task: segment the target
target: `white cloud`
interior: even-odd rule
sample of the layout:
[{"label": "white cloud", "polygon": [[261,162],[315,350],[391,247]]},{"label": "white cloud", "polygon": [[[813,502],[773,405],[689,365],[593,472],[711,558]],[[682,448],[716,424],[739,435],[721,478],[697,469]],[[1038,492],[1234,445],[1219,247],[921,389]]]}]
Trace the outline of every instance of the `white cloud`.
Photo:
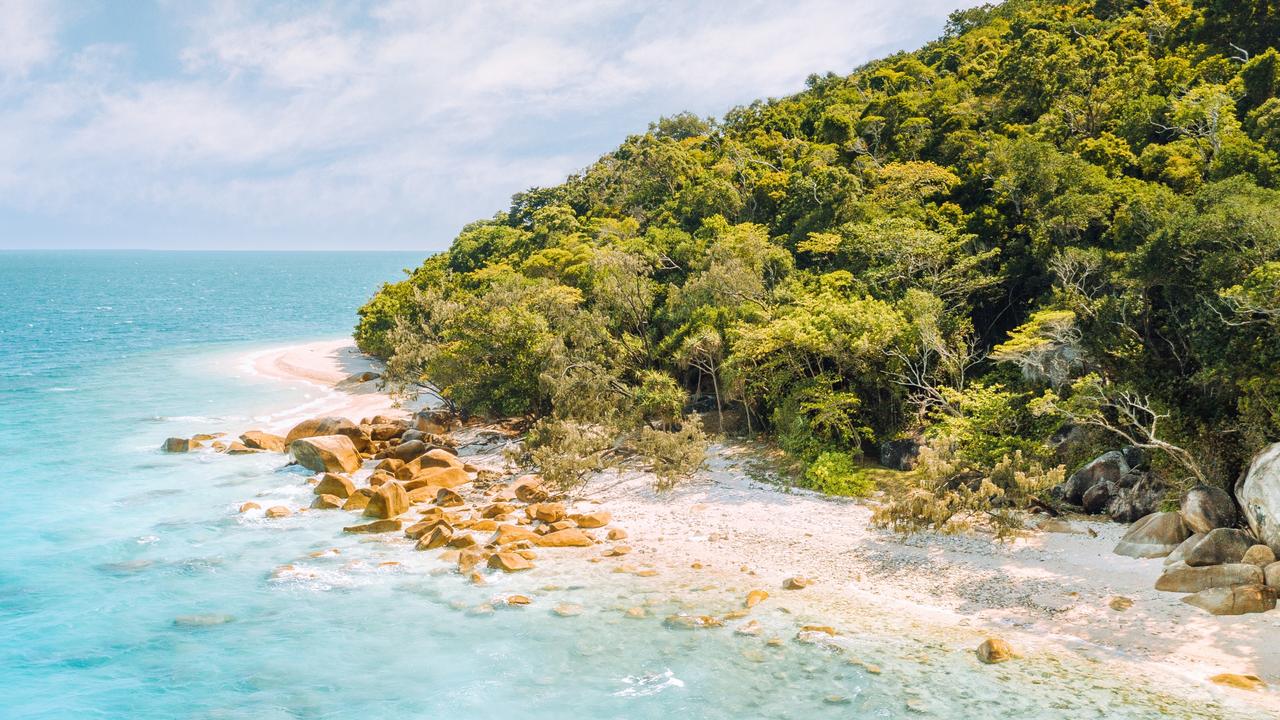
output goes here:
[{"label": "white cloud", "polygon": [[[872,1],[809,0],[788,4],[724,1],[655,3],[563,1],[440,3],[377,1],[361,15],[340,4],[271,7],[228,0],[194,16],[185,4],[166,5],[181,45],[165,65],[144,49],[101,43],[66,49],[68,60],[55,63],[55,15],[28,2],[0,0],[0,10],[22,20],[24,30],[0,29],[0,72],[25,73],[44,63],[41,76],[9,83],[9,101],[0,108],[0,221],[6,211],[46,219],[48,226],[120,220],[170,229],[187,227],[198,237],[230,227],[251,246],[303,237],[337,243],[356,231],[364,246],[444,245],[463,222],[498,211],[512,192],[561,179],[657,116],[685,110],[718,115],[738,103],[799,90],[809,72],[845,71],[891,47],[915,45],[937,32],[956,0],[926,0],[906,9]],[[81,19],[81,34],[92,36],[92,17]]]},{"label": "white cloud", "polygon": [[0,0],[0,75],[20,76],[52,58],[57,51],[55,36],[58,26],[58,20],[50,3],[43,0]]}]

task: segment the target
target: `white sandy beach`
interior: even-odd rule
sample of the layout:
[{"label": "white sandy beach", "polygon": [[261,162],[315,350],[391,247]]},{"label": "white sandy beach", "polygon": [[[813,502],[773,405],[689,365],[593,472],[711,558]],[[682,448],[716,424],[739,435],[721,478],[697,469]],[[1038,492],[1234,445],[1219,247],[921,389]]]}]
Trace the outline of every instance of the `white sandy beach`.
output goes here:
[{"label": "white sandy beach", "polygon": [[[1007,544],[981,534],[902,538],[871,527],[866,503],[829,498],[752,479],[752,457],[765,450],[749,443],[714,447],[707,469],[669,493],[656,494],[644,474],[605,478],[587,492],[592,503],[602,503],[629,534],[630,564],[655,566],[672,579],[697,579],[741,592],[760,587],[836,627],[874,611],[880,616],[900,619],[903,626],[946,630],[954,642],[976,645],[986,636],[999,635],[1025,654],[1075,654],[1090,662],[1107,662],[1168,685],[1206,689],[1280,715],[1280,612],[1217,618],[1180,602],[1180,595],[1152,589],[1163,561],[1130,559],[1110,552],[1126,526],[1091,520],[1072,520],[1077,532],[1037,532]],[[374,366],[345,339],[260,351],[246,358],[256,374],[291,381],[304,381],[332,390],[341,379]],[[343,415],[355,421],[375,415],[406,415],[391,397],[366,383],[351,392],[339,391],[319,414]],[[1256,674],[1270,685],[1270,690],[1247,691],[1213,687],[1207,678],[1220,673]],[[781,590],[784,579],[800,574],[817,582],[804,591]],[[498,470],[504,462],[498,451],[467,459]],[[1132,608],[1117,611],[1108,605],[1115,596],[1133,600]]]}]

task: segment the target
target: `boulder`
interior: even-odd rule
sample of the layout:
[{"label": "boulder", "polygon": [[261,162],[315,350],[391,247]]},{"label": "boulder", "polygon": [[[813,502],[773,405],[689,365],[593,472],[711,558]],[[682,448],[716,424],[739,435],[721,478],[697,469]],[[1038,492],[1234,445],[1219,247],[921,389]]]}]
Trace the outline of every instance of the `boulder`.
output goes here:
[{"label": "boulder", "polygon": [[389,474],[394,476],[399,469],[405,465],[404,461],[393,458],[385,458],[378,461],[374,467],[375,471]]},{"label": "boulder", "polygon": [[430,532],[438,526],[447,526],[452,533],[452,528],[448,522],[442,517],[434,517],[434,518],[420,521],[412,525],[405,530],[406,537],[417,540]]},{"label": "boulder", "polygon": [[1165,565],[1170,565],[1177,562],[1182,562],[1185,558],[1185,554],[1202,540],[1206,535],[1201,533],[1197,533],[1190,536],[1179,545],[1175,550],[1165,557],[1164,562]]},{"label": "boulder", "polygon": [[1250,547],[1241,558],[1240,562],[1246,564],[1256,565],[1264,568],[1273,563],[1277,560],[1275,553],[1266,545],[1257,544]]},{"label": "boulder", "polygon": [[371,496],[363,514],[368,517],[388,519],[397,517],[409,509],[410,502],[407,494],[402,486],[394,482],[390,482],[378,487]]},{"label": "boulder", "polygon": [[1100,514],[1106,511],[1116,491],[1115,483],[1104,481],[1096,484],[1083,494],[1081,504],[1085,512],[1089,514]]},{"label": "boulder", "polygon": [[290,516],[292,512],[288,507],[282,506],[271,506],[265,512],[265,516],[269,518],[281,518]]},{"label": "boulder", "polygon": [[415,504],[430,501],[434,501],[438,494],[443,488],[433,485],[422,485],[417,487],[415,483],[411,482],[403,485],[406,490],[411,504]]},{"label": "boulder", "polygon": [[344,499],[335,495],[329,494],[320,494],[314,500],[310,507],[314,509],[335,509],[340,507],[344,504]]},{"label": "boulder", "polygon": [[161,450],[168,453],[185,453],[200,447],[199,442],[187,438],[171,437],[166,439],[162,445]]},{"label": "boulder", "polygon": [[580,528],[589,529],[593,529],[603,527],[611,522],[611,514],[607,511],[598,511],[590,513],[576,514],[569,516]]},{"label": "boulder", "polygon": [[906,471],[912,470],[916,463],[920,448],[923,443],[921,438],[902,438],[883,442],[879,448],[879,460],[881,465],[892,469]]},{"label": "boulder", "polygon": [[448,544],[454,534],[452,530],[446,523],[440,523],[427,533],[421,537],[415,548],[418,550],[429,550],[443,547]]},{"label": "boulder", "polygon": [[1250,466],[1235,487],[1235,494],[1247,523],[1260,542],[1267,545],[1275,552],[1280,553],[1280,442],[1267,446],[1253,458]]},{"label": "boulder", "polygon": [[355,491],[355,487],[351,480],[343,476],[331,473],[324,473],[318,483],[313,489],[314,494],[319,495],[327,494],[336,496],[342,498],[348,498]]},{"label": "boulder", "polygon": [[384,441],[401,437],[407,428],[404,424],[386,423],[377,424],[371,425],[368,433],[371,439],[375,441]]},{"label": "boulder", "polygon": [[794,590],[803,589],[812,584],[812,580],[808,578],[800,576],[794,576],[784,580],[783,585],[784,589]]},{"label": "boulder", "polygon": [[768,598],[770,594],[766,591],[761,589],[756,589],[748,592],[745,602],[745,607],[749,609],[762,602]]},{"label": "boulder", "polygon": [[356,447],[346,435],[325,435],[304,438],[293,441],[289,444],[290,453],[299,464],[314,472],[333,472],[352,473],[360,469],[362,460]]},{"label": "boulder", "polygon": [[1135,470],[1125,474],[1114,485],[1114,491],[1106,507],[1106,514],[1116,522],[1132,522],[1159,510],[1168,489],[1164,482],[1153,473]]},{"label": "boulder", "polygon": [[456,455],[443,448],[436,448],[429,449],[408,463],[411,472],[416,473],[433,468],[453,468],[462,469],[464,464]]},{"label": "boulder", "polygon": [[1166,556],[1175,550],[1190,534],[1178,512],[1157,512],[1143,517],[1133,524],[1113,550],[1115,554],[1138,558],[1153,558]]},{"label": "boulder", "polygon": [[[406,465],[426,452],[428,448],[426,444],[419,440],[401,441],[399,444],[380,453],[384,458],[398,460]],[[399,473],[404,469],[399,468],[394,472]],[[407,471],[409,475],[413,471]]]},{"label": "boulder", "polygon": [[1148,464],[1148,454],[1144,449],[1131,446],[1125,446],[1120,451],[1130,469],[1135,469],[1146,468]]},{"label": "boulder", "polygon": [[1276,589],[1257,584],[1228,587],[1218,587],[1207,589],[1183,598],[1184,602],[1207,611],[1214,615],[1237,615],[1270,611],[1276,607]]},{"label": "boulder", "polygon": [[254,510],[262,509],[258,503],[250,501],[248,501],[239,506],[239,513],[245,513]]},{"label": "boulder", "polygon": [[411,476],[411,481],[416,483],[427,484],[450,489],[456,488],[471,482],[471,478],[461,467],[435,467],[425,469],[416,473]]},{"label": "boulder", "polygon": [[363,511],[369,503],[370,495],[357,492],[348,497],[341,509],[351,511]]},{"label": "boulder", "polygon": [[440,507],[459,507],[465,505],[465,500],[460,494],[453,490],[446,488],[440,488],[437,492],[435,498],[436,505]]},{"label": "boulder", "polygon": [[536,544],[543,547],[587,547],[594,544],[592,538],[581,530],[573,528],[553,532],[537,537]]},{"label": "boulder", "polygon": [[1280,562],[1273,562],[1264,568],[1264,579],[1267,586],[1275,588],[1280,588]]},{"label": "boulder", "polygon": [[1227,492],[1219,488],[1203,484],[1199,484],[1191,488],[1181,500],[1180,511],[1187,526],[1195,533],[1207,533],[1218,528],[1235,527],[1237,520],[1237,514],[1235,502]]},{"label": "boulder", "polygon": [[251,430],[239,435],[239,441],[247,448],[281,453],[285,452],[286,448],[285,438],[258,430]]},{"label": "boulder", "polygon": [[[251,448],[238,441],[233,441],[227,446],[222,446],[222,451],[229,455],[241,455],[258,453],[265,451]],[[217,445],[221,445],[221,443],[215,443],[215,450]]]},{"label": "boulder", "polygon": [[1226,587],[1239,585],[1262,584],[1264,577],[1263,571],[1258,566],[1238,563],[1198,567],[1188,566],[1182,563],[1175,563],[1167,568],[1163,574],[1156,580],[1155,589],[1160,591],[1192,593],[1216,587]]},{"label": "boulder", "polygon": [[526,475],[516,480],[512,487],[515,498],[522,502],[529,503],[536,503],[543,502],[549,499],[549,494],[541,484],[541,479],[535,475]]},{"label": "boulder", "polygon": [[363,371],[361,372],[353,373],[337,383],[336,387],[350,387],[378,379],[382,376],[378,373],[373,371]]},{"label": "boulder", "polygon": [[1100,482],[1110,482],[1115,483],[1131,469],[1120,451],[1111,451],[1101,455],[1078,469],[1063,483],[1055,487],[1055,494],[1068,503],[1075,505],[1081,505],[1085,493]]},{"label": "boulder", "polygon": [[452,536],[448,543],[450,547],[457,548],[466,548],[474,546],[478,544],[474,536],[470,533],[459,533]]},{"label": "boulder", "polygon": [[1267,688],[1267,683],[1255,675],[1247,674],[1222,673],[1210,677],[1209,681],[1216,684],[1243,690],[1255,691]]},{"label": "boulder", "polygon": [[499,546],[522,541],[527,541],[531,543],[536,543],[542,538],[532,531],[516,525],[504,524],[498,526],[496,531],[489,544]]},{"label": "boulder", "polygon": [[368,452],[370,445],[370,440],[363,430],[346,418],[331,416],[307,419],[294,426],[286,435],[284,444],[291,447],[295,441],[305,438],[324,436],[340,435],[348,437],[358,452]]},{"label": "boulder", "polygon": [[563,504],[559,503],[538,503],[527,506],[525,510],[526,514],[530,519],[537,520],[546,523],[554,523],[565,518],[565,509]]},{"label": "boulder", "polygon": [[505,572],[514,572],[532,569],[533,565],[530,561],[517,553],[511,552],[498,552],[490,556],[487,562],[489,568],[501,570]]},{"label": "boulder", "polygon": [[401,530],[404,522],[394,519],[383,519],[364,524],[344,527],[342,532],[356,534],[367,534],[396,532]]},{"label": "boulder", "polygon": [[425,410],[418,413],[415,418],[416,429],[423,432],[433,434],[443,434],[448,432],[458,424],[456,416],[447,410]]},{"label": "boulder", "polygon": [[1205,566],[1240,562],[1244,555],[1254,543],[1253,538],[1245,531],[1229,528],[1217,528],[1208,533],[1198,544],[1185,553],[1183,561],[1190,566]]},{"label": "boulder", "polygon": [[1002,639],[992,637],[984,640],[979,646],[976,651],[977,656],[980,661],[985,664],[995,664],[1007,661],[1014,658],[1014,653],[1010,645]]}]

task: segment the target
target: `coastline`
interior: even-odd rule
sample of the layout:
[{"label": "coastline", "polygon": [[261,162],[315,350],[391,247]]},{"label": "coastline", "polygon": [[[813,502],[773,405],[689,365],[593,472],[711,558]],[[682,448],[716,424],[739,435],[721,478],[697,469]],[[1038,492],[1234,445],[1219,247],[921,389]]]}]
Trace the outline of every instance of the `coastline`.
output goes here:
[{"label": "coastline", "polygon": [[[925,634],[955,648],[971,649],[992,634],[1008,640],[1021,655],[1043,659],[1069,656],[1084,663],[1104,663],[1122,675],[1151,680],[1166,691],[1208,696],[1280,713],[1280,646],[1266,641],[1280,633],[1280,621],[1271,613],[1229,617],[1211,617],[1152,587],[1162,561],[1130,559],[1110,552],[1126,527],[1106,521],[1072,519],[1069,532],[1037,532],[1004,544],[982,534],[902,538],[871,527],[868,504],[792,490],[755,478],[754,453],[765,449],[746,441],[714,446],[706,469],[667,493],[657,494],[647,474],[632,472],[597,483],[577,505],[584,510],[598,505],[613,513],[614,526],[627,530],[630,555],[612,561],[613,571],[655,568],[666,585],[689,587],[711,584],[720,593],[743,597],[751,589],[765,589],[792,614],[838,628],[868,628],[870,623],[892,622],[904,632]],[[315,385],[333,395],[308,414],[341,415],[355,421],[376,415],[408,416],[408,411],[370,382],[346,390],[333,387],[351,374],[377,368],[346,340],[329,340],[257,351],[242,358],[245,366],[256,376]],[[566,573],[600,574],[600,546],[567,551],[556,559]],[[1256,674],[1271,686],[1258,692],[1214,686],[1208,678],[1219,673]],[[480,468],[502,470],[505,464],[500,449],[465,457]],[[802,591],[782,590],[784,579],[799,575],[816,581]],[[1116,596],[1132,600],[1132,606],[1118,611],[1109,605]],[[295,420],[283,418],[264,430],[283,432]]]}]

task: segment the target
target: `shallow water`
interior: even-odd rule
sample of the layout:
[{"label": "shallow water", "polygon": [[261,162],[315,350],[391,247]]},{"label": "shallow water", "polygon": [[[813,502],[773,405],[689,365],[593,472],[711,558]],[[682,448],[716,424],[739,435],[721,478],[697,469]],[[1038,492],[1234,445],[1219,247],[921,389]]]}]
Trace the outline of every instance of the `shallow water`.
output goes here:
[{"label": "shallow water", "polygon": [[[558,717],[611,718],[1101,718],[1222,717],[1221,707],[1175,702],[1113,673],[1107,664],[1039,656],[993,668],[978,665],[971,649],[871,613],[845,622],[837,644],[795,642],[797,625],[810,619],[771,603],[756,610],[765,633],[743,637],[730,629],[672,630],[660,622],[670,612],[721,613],[740,604],[739,590],[612,573],[602,565],[544,562],[534,571],[474,587],[401,539],[341,536],[346,513],[310,513],[270,522],[235,512],[243,500],[304,506],[310,495],[303,476],[274,456],[164,455],[155,450],[166,436],[245,426],[316,401],[316,388],[247,377],[234,359],[252,347],[349,333],[356,307],[379,282],[394,279],[417,258],[392,254],[100,253],[0,253],[0,478],[7,495],[0,514],[0,673],[6,682],[0,718],[253,718]],[[515,591],[534,598],[529,607],[505,609],[500,600]],[[550,612],[560,602],[581,605],[582,614],[563,618]],[[624,618],[623,608],[646,607],[644,619]]]}]

